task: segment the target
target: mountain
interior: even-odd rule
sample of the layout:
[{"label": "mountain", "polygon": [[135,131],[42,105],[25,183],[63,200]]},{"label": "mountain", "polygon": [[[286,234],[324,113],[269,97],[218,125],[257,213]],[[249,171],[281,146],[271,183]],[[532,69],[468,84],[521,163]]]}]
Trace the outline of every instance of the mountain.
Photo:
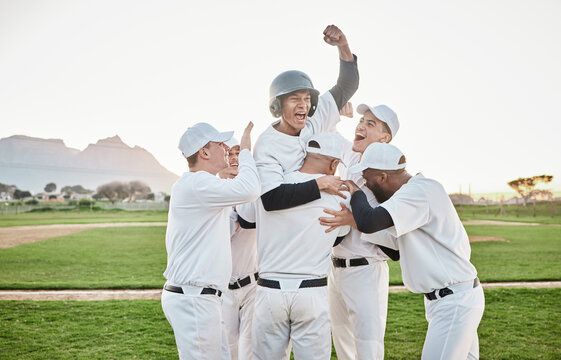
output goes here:
[{"label": "mountain", "polygon": [[34,193],[41,192],[47,183],[54,182],[58,189],[68,185],[81,185],[85,188],[95,190],[99,185],[112,181],[124,181],[139,180],[147,184],[153,192],[161,192],[170,193],[172,185],[179,177],[165,168],[146,150],[138,146],[130,147],[117,136],[99,140],[82,151],[67,147],[61,139],[44,139],[18,135],[6,138],[0,139],[0,183],[16,185],[19,189],[28,190]]}]

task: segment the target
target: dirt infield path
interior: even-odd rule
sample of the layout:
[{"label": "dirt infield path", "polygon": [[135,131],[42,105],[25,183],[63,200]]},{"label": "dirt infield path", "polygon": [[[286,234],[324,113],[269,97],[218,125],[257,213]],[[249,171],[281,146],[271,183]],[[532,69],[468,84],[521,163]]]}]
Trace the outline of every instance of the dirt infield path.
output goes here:
[{"label": "dirt infield path", "polygon": [[[151,300],[160,299],[162,289],[143,289],[141,290],[0,290],[0,300],[32,300],[36,301],[49,300],[56,300],[60,301],[65,300],[96,301],[101,300],[139,300],[137,299]],[[490,283],[482,283],[484,289],[509,288],[561,288],[561,281],[547,281],[545,282],[512,282]],[[390,292],[403,292],[407,291],[404,286],[390,286]]]},{"label": "dirt infield path", "polygon": [[167,226],[167,222],[132,222],[128,223],[105,223],[83,224],[66,224],[44,225],[24,226],[0,227],[0,249],[43,240],[60,236],[67,235],[95,228],[121,227],[138,226]]},{"label": "dirt infield path", "polygon": [[513,222],[504,221],[486,220],[468,220],[466,221],[462,221],[463,225],[486,225],[507,226],[534,226],[547,225],[545,224],[535,223]]}]

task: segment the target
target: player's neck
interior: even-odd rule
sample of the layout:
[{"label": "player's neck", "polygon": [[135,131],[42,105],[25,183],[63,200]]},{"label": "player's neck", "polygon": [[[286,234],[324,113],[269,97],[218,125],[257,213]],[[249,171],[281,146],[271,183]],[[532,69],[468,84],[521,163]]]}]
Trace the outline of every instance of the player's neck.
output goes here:
[{"label": "player's neck", "polygon": [[212,175],[216,176],[219,170],[218,170],[213,167],[207,162],[203,160],[204,161],[200,161],[192,167],[189,168],[189,172],[195,172],[204,171],[209,173]]},{"label": "player's neck", "polygon": [[299,136],[301,130],[298,129],[291,126],[286,122],[281,119],[281,121],[280,121],[274,125],[273,126],[274,129],[284,134],[292,136]]},{"label": "player's neck", "polygon": [[309,161],[305,161],[299,171],[303,173],[312,174],[328,174],[329,170],[329,169],[324,166],[320,166],[320,165],[314,162]]},{"label": "player's neck", "polygon": [[398,190],[404,185],[411,179],[412,175],[405,171],[406,172],[404,172],[394,179],[392,179],[392,191],[394,192]]}]

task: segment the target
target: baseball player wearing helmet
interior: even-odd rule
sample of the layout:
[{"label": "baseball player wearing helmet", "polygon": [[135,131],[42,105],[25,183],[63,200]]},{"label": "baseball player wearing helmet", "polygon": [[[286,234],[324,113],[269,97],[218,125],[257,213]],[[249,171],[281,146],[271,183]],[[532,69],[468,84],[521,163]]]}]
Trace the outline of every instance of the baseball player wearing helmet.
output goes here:
[{"label": "baseball player wearing helmet", "polygon": [[[322,192],[320,199],[290,209],[275,211],[257,211],[258,251],[260,272],[256,294],[253,325],[253,350],[255,359],[282,359],[287,356],[292,342],[295,359],[331,359],[331,340],[327,286],[327,277],[330,266],[331,247],[338,236],[337,232],[325,233],[325,227],[320,225],[316,220],[325,207],[337,207],[340,200],[339,196]],[[306,157],[301,170],[285,175],[285,181],[292,183],[299,183],[325,175],[334,175],[341,157],[342,143],[337,134],[321,133],[312,136],[309,140]],[[246,204],[238,208],[241,218],[252,216],[245,213]],[[270,231],[283,228],[283,231]]]},{"label": "baseball player wearing helmet", "polygon": [[[251,344],[251,334],[256,282],[258,277],[257,266],[257,252],[255,223],[251,224],[239,219],[236,211],[233,207],[230,216],[230,225],[232,260],[232,273],[228,287],[223,294],[223,300],[222,309],[229,347],[232,360],[242,360],[253,359]],[[222,178],[235,178],[238,173],[240,146],[236,139],[232,138],[225,143],[228,149],[229,166],[217,174]]]},{"label": "baseball player wearing helmet", "polygon": [[259,177],[250,150],[250,133],[253,123],[248,125],[242,138],[239,159],[239,173],[235,179],[220,179],[214,175],[227,166],[226,154],[223,142],[231,138],[233,132],[220,133],[207,123],[199,123],[186,130],[179,143],[179,148],[187,159],[189,170],[172,187],[166,234],[167,266],[163,276],[167,279],[161,298],[163,311],[174,331],[180,359],[229,359],[230,357],[222,321],[221,294],[227,287],[232,268],[229,223],[231,206],[253,201],[258,198],[260,191]]},{"label": "baseball player wearing helmet", "polygon": [[[399,259],[399,252],[361,240],[361,232],[353,228],[340,244],[334,247],[329,286],[329,294],[333,339],[338,358],[342,360],[361,359],[384,359],[384,338],[387,314],[389,283],[389,271],[386,252],[395,260]],[[366,186],[360,174],[349,174],[348,167],[357,164],[365,149],[372,143],[388,143],[396,136],[399,126],[397,115],[386,105],[371,106],[362,104],[357,107],[357,112],[362,115],[356,127],[354,143],[347,142],[343,158],[345,166],[340,164],[339,171],[342,179],[350,179],[358,184],[372,206],[378,205],[373,193]],[[395,239],[390,233],[384,232],[377,234],[379,244],[386,240],[393,244]],[[326,212],[335,215],[342,212],[326,210]]]},{"label": "baseball player wearing helmet", "polygon": [[[372,190],[380,205],[374,208],[370,206],[363,191],[351,181],[345,182],[353,195],[351,199],[352,215],[355,225],[363,234],[363,240],[370,240],[370,234],[384,229],[396,236],[399,250],[403,282],[411,292],[425,294],[425,310],[428,327],[422,354],[422,359],[479,359],[477,330],[484,311],[484,296],[475,268],[470,261],[471,250],[467,234],[448,195],[441,184],[420,174],[412,176],[405,170],[406,162],[402,152],[393,145],[373,143],[367,148],[359,164],[350,169],[350,173],[362,173],[368,188]],[[337,216],[332,225],[351,224],[343,216]]]},{"label": "baseball player wearing helmet", "polygon": [[256,143],[254,154],[262,185],[261,201],[266,211],[284,209],[306,203],[320,198],[320,191],[326,191],[333,194],[340,194],[342,182],[339,178],[331,175],[317,178],[301,184],[285,184],[284,174],[299,170],[304,160],[307,140],[315,133],[333,131],[340,118],[339,111],[354,93],[358,87],[359,80],[356,57],[351,52],[346,38],[342,31],[334,25],[329,25],[323,33],[325,42],[338,48],[340,60],[340,71],[337,83],[332,89],[320,96],[318,91],[314,88],[310,78],[305,73],[298,71],[286,71],[276,77],[270,87],[270,110],[273,116],[280,119],[269,126],[260,136]]}]

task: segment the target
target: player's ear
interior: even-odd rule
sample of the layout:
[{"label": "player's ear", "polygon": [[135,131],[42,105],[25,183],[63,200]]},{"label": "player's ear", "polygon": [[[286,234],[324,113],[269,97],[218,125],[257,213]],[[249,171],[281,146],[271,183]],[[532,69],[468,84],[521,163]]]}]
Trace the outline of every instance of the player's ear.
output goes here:
[{"label": "player's ear", "polygon": [[381,183],[387,182],[388,180],[388,173],[386,172],[381,172],[379,176],[380,182]]},{"label": "player's ear", "polygon": [[340,160],[337,159],[333,159],[330,164],[330,166],[329,168],[332,174],[335,174],[336,171],[339,163],[340,163]]},{"label": "player's ear", "polygon": [[199,149],[198,154],[199,158],[204,159],[209,159],[210,156],[209,155],[208,149],[203,147]]}]

